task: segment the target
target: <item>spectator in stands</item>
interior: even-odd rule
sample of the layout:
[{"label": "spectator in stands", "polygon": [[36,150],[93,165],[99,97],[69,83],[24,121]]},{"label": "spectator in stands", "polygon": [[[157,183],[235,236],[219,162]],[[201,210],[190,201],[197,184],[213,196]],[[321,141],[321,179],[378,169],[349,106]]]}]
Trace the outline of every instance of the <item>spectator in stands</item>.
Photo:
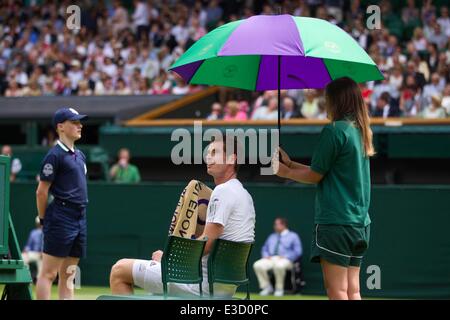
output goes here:
[{"label": "spectator in stands", "polygon": [[24,262],[27,266],[30,266],[30,263],[36,263],[37,271],[36,279],[38,277],[42,269],[42,262],[43,240],[43,236],[42,227],[40,223],[39,217],[36,217],[35,222],[35,228],[30,233],[26,244],[22,252],[22,258]]},{"label": "spectator in stands", "polygon": [[115,37],[117,37],[121,31],[129,27],[129,25],[128,14],[126,10],[122,5],[120,0],[115,0],[113,3],[114,10],[113,15],[111,18],[111,22],[113,35]]},{"label": "spectator in stands", "polygon": [[318,103],[318,113],[316,117],[317,119],[324,120],[328,118],[327,112],[326,109],[326,104],[325,99],[320,99]]},{"label": "spectator in stands", "polygon": [[45,132],[45,134],[41,141],[41,145],[47,147],[52,147],[56,144],[57,140],[55,132],[53,128],[52,127],[48,127]]},{"label": "spectator in stands", "polygon": [[126,85],[124,79],[120,78],[117,81],[115,92],[115,94],[120,95],[129,95],[132,93],[130,89],[131,88],[126,87]]},{"label": "spectator in stands", "polygon": [[437,20],[437,22],[440,26],[442,31],[444,31],[446,32],[445,36],[450,37],[450,22],[449,11],[448,6],[442,5],[440,9],[440,16]]},{"label": "spectator in stands", "polygon": [[391,98],[388,92],[383,92],[377,101],[376,108],[373,115],[375,117],[380,117],[385,118],[392,117],[396,117],[400,116],[400,110],[393,104],[391,104]]},{"label": "spectator in stands", "polygon": [[268,105],[259,107],[253,114],[252,116],[252,120],[277,120],[278,118],[278,98],[276,97],[271,97],[268,101]]},{"label": "spectator in stands", "polygon": [[139,169],[134,165],[129,163],[130,159],[130,153],[128,149],[124,148],[119,150],[118,157],[118,162],[111,167],[110,173],[110,177],[114,182],[119,183],[139,183],[141,180]]},{"label": "spectator in stands", "polygon": [[296,107],[294,100],[290,97],[286,96],[288,97],[284,97],[282,101],[283,101],[282,108],[283,114],[282,118],[285,119],[299,118],[299,113]]},{"label": "spectator in stands", "polygon": [[144,38],[148,38],[149,28],[149,12],[146,1],[139,0],[135,0],[133,1],[135,8],[135,10],[132,17],[135,28],[136,28],[137,38],[138,42]]},{"label": "spectator in stands", "polygon": [[[165,76],[164,72],[192,43],[200,38],[209,30],[217,25],[258,14],[271,14],[275,12],[275,1],[263,5],[251,0],[249,6],[232,5],[225,1],[189,1],[155,2],[134,0],[134,6],[129,13],[119,0],[114,0],[105,9],[82,4],[82,12],[93,12],[81,20],[82,26],[77,34],[67,29],[63,19],[56,14],[64,9],[64,4],[44,3],[38,7],[25,5],[18,11],[7,2],[0,2],[0,11],[5,18],[0,29],[0,92],[6,96],[41,95],[88,95],[90,90],[95,94],[114,94],[118,79],[122,78],[127,88],[134,94],[152,93],[157,94],[171,93],[184,94],[191,91],[190,86],[178,84]],[[371,108],[375,109],[376,101],[383,92],[388,91],[395,102],[400,98],[399,84],[401,77],[397,68],[408,64],[403,77],[403,88],[408,74],[415,78],[419,93],[432,80],[430,74],[437,73],[447,84],[450,80],[450,44],[448,40],[450,33],[450,21],[447,5],[434,6],[429,0],[416,7],[414,0],[408,0],[405,8],[400,8],[402,23],[391,8],[391,4],[384,1],[380,4],[385,25],[381,30],[368,30],[364,24],[365,4],[360,1],[352,1],[340,26],[348,31],[368,52],[381,69],[389,74],[389,84],[397,89],[392,91],[369,83],[368,90],[374,90]],[[339,23],[342,10],[346,9],[345,0],[309,0],[296,3],[289,1],[283,7],[284,12],[297,15],[320,17],[334,23]],[[251,118],[261,105],[268,106],[268,97],[246,102],[252,106]],[[303,105],[303,94],[301,90],[289,90],[287,95],[292,96],[299,107]],[[112,78],[112,84],[105,90],[106,79],[102,72]],[[80,89],[80,80],[87,80],[89,89]],[[22,23],[22,17],[32,17],[28,23]],[[163,76],[163,89],[156,79]],[[72,61],[78,61],[80,67],[72,66]],[[223,106],[228,99],[220,99]],[[137,67],[141,76],[135,73]],[[148,89],[151,83],[155,88]]]},{"label": "spectator in stands", "polygon": [[319,111],[318,106],[318,100],[316,96],[316,91],[313,89],[306,89],[308,90],[304,90],[305,99],[301,107],[301,113],[303,117],[311,119],[316,118]]},{"label": "spectator in stands", "polygon": [[7,89],[5,93],[5,96],[8,97],[18,97],[23,96],[23,91],[15,80],[11,80],[13,81],[10,81]]},{"label": "spectator in stands", "polygon": [[431,83],[424,86],[423,94],[423,98],[424,98],[427,104],[431,103],[431,98],[432,96],[437,94],[438,95],[442,93],[445,86],[445,80],[440,78],[439,74],[434,72],[431,76]]},{"label": "spectator in stands", "polygon": [[420,88],[418,88],[415,82],[415,78],[412,76],[407,76],[406,83],[404,87],[401,92],[399,107],[401,111],[403,116],[408,117],[413,117],[418,116],[423,108],[424,104],[424,100],[421,93]]},{"label": "spectator in stands", "polygon": [[211,109],[211,113],[207,116],[207,120],[218,120],[222,118],[222,107],[220,103],[219,102],[215,102],[214,104],[213,102]]},{"label": "spectator in stands", "polygon": [[445,48],[447,44],[448,40],[448,35],[447,35],[442,31],[441,26],[440,24],[436,22],[433,26],[433,31],[430,36],[429,38],[429,42],[436,44],[439,50],[441,50]]},{"label": "spectator in stands", "polygon": [[253,267],[255,272],[261,289],[260,295],[266,296],[273,293],[273,288],[269,280],[269,276],[268,272],[272,270],[275,277],[275,296],[284,296],[284,285],[286,272],[293,268],[293,263],[301,257],[303,252],[300,238],[298,234],[288,229],[288,222],[286,218],[277,217],[274,222],[274,230],[275,232],[270,235],[265,242],[261,252],[262,258],[254,263]]},{"label": "spectator in stands", "polygon": [[239,120],[244,121],[242,120],[247,120],[247,117],[246,113],[240,110],[240,105],[237,101],[233,100],[231,100],[226,104],[225,111],[224,120]]},{"label": "spectator in stands", "polygon": [[376,107],[377,101],[384,92],[388,93],[390,97],[394,98],[398,98],[400,93],[399,92],[396,86],[390,82],[390,74],[388,71],[384,71],[383,74],[384,79],[380,82],[376,84],[375,83],[371,97],[371,109],[377,108]]},{"label": "spectator in stands", "polygon": [[447,116],[446,111],[447,110],[442,107],[442,100],[441,96],[437,93],[431,96],[431,104],[427,106],[424,110],[422,114],[423,117],[429,119],[444,118]]},{"label": "spectator in stands", "polygon": [[179,77],[177,77],[175,81],[176,81],[176,85],[172,88],[172,94],[179,95],[181,95],[188,94],[190,89],[189,87],[183,79]]},{"label": "spectator in stands", "polygon": [[21,159],[15,158],[14,159],[13,154],[12,147],[9,145],[4,145],[1,151],[1,155],[10,157],[12,159],[11,161],[11,165],[10,182],[14,182],[16,179],[18,174],[22,169],[22,164],[20,160]]},{"label": "spectator in stands", "polygon": [[70,81],[71,87],[73,91],[77,90],[79,81],[83,80],[83,72],[81,68],[81,64],[80,61],[74,59],[71,63],[71,69],[69,70],[67,74]]},{"label": "spectator in stands", "polygon": [[416,64],[412,61],[410,59],[407,64],[407,69],[404,75],[404,79],[405,79],[410,75],[414,77],[416,82],[416,83],[420,89],[424,89],[423,88],[426,83],[425,77],[424,77],[423,73],[418,72]]},{"label": "spectator in stands", "polygon": [[444,92],[444,93],[442,101],[442,105],[446,111],[448,117],[449,115],[450,117],[450,83],[445,87]]}]

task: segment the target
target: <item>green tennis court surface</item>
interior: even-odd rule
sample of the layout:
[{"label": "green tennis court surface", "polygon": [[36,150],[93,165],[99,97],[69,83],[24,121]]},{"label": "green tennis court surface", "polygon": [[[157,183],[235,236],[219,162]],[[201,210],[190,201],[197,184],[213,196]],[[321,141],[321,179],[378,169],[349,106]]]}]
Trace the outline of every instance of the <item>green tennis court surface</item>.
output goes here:
[{"label": "green tennis court surface", "polygon": [[[110,288],[106,287],[83,286],[79,289],[75,289],[75,300],[95,300],[99,296],[105,294],[111,294]],[[286,295],[282,297],[277,297],[271,296],[263,297],[259,295],[255,294],[251,294],[251,300],[320,300],[327,299],[326,296],[299,295]],[[52,286],[52,300],[58,299],[57,286]],[[144,290],[136,289],[135,292],[137,294],[145,294]],[[243,293],[238,293],[235,297],[244,298],[245,294]],[[32,287],[33,293],[33,297],[35,300],[35,286]],[[4,286],[0,284],[0,292],[2,292]]]}]

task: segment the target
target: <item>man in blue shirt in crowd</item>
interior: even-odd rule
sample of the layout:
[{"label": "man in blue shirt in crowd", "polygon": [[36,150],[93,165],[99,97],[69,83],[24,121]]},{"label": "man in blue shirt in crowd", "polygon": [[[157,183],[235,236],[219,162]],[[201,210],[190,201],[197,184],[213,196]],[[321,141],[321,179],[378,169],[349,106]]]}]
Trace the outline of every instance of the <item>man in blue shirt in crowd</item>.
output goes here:
[{"label": "man in blue shirt in crowd", "polygon": [[268,295],[273,292],[273,288],[270,282],[268,271],[273,270],[275,281],[275,296],[284,296],[284,283],[287,270],[293,269],[293,262],[300,258],[302,254],[302,245],[298,234],[288,229],[288,221],[284,218],[279,217],[275,219],[274,226],[275,232],[270,235],[266,241],[262,249],[262,258],[254,263],[253,267],[257,277],[261,290],[260,295]]},{"label": "man in blue shirt in crowd", "polygon": [[[42,162],[40,174],[40,181],[36,192],[37,208],[43,227],[44,241],[42,270],[37,282],[36,293],[37,299],[50,299],[52,284],[58,274],[58,291],[60,299],[73,299],[73,286],[69,279],[73,278],[73,274],[76,270],[80,258],[84,257],[86,253],[87,238],[86,209],[88,201],[87,194],[87,179],[86,156],[74,146],[75,142],[81,138],[82,125],[80,121],[87,118],[86,114],[82,115],[72,108],[61,108],[54,113],[53,123],[59,138],[55,146],[50,149]],[[49,193],[55,198],[47,207]]]},{"label": "man in blue shirt in crowd", "polygon": [[35,224],[36,222],[36,228],[31,231],[28,238],[26,245],[23,250],[22,254],[22,258],[25,264],[28,265],[31,263],[36,263],[37,269],[37,273],[38,277],[42,268],[42,260],[43,240],[43,236],[42,227],[40,224],[39,217],[36,217]]}]

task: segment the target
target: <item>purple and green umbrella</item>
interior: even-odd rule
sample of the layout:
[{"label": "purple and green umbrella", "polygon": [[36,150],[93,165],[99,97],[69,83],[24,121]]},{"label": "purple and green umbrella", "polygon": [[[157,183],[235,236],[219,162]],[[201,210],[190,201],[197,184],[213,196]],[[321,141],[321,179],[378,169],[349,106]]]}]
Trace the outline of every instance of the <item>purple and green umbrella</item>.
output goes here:
[{"label": "purple and green umbrella", "polygon": [[[169,69],[180,75],[187,83],[226,86],[256,91],[290,89],[323,88],[332,80],[346,76],[358,82],[384,79],[376,64],[358,43],[342,29],[322,19],[284,15],[260,15],[228,23],[217,28],[205,35],[190,47]],[[279,102],[279,121],[280,119],[280,100]]]}]

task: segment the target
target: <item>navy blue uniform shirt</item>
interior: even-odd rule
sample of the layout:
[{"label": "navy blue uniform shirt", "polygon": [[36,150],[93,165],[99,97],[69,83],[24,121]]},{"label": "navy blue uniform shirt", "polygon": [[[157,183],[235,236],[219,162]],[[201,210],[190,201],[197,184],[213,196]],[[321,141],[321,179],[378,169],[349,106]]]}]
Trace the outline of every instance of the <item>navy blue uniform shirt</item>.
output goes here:
[{"label": "navy blue uniform shirt", "polygon": [[58,140],[56,145],[49,150],[41,165],[40,180],[51,182],[50,193],[57,199],[79,205],[84,206],[88,204],[86,173],[87,175],[86,159],[85,155],[78,149],[72,151],[60,141]]}]

